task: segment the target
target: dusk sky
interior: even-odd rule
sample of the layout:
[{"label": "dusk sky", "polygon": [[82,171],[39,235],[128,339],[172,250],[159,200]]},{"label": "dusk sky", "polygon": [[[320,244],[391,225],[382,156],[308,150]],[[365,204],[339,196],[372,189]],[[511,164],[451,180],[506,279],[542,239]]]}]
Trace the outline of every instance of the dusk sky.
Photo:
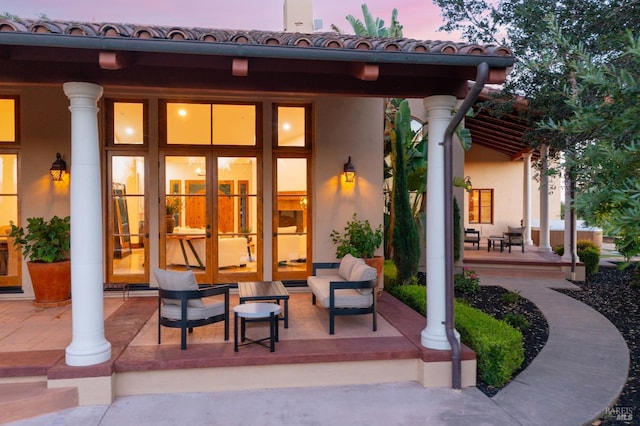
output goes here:
[{"label": "dusk sky", "polygon": [[[0,13],[10,13],[22,18],[35,19],[42,13],[51,19],[85,21],[214,28],[219,29],[248,29],[279,31],[283,29],[283,0],[89,0],[3,0],[0,6]],[[404,37],[427,40],[437,39],[458,41],[461,37],[436,31],[442,22],[439,8],[429,0],[313,0],[313,10],[314,18],[323,20],[323,31],[330,31],[333,23],[346,33],[353,33],[345,17],[350,14],[362,20],[361,4],[366,3],[373,16],[384,19],[385,27],[389,25],[392,9],[397,8],[399,21],[404,26]]]}]

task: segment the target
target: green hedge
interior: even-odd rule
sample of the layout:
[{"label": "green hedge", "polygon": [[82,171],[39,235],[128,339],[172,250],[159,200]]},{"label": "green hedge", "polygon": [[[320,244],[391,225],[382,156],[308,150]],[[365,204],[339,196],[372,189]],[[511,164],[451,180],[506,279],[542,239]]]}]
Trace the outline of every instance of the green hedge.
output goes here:
[{"label": "green hedge", "polygon": [[[521,366],[524,360],[524,352],[521,332],[513,328],[503,321],[498,320],[483,312],[456,300],[454,304],[455,327],[461,336],[461,341],[476,352],[478,373],[479,377],[487,384],[496,387],[502,387]],[[417,285],[404,285],[395,287],[390,292],[397,298],[421,314],[426,316],[426,287]]]},{"label": "green hedge", "polygon": [[503,321],[498,320],[485,313],[458,301],[455,305],[455,319],[456,328],[460,333],[462,341],[477,353],[478,372],[483,381],[489,385],[496,387],[503,387],[512,376],[514,372],[520,368],[524,360],[523,338],[521,332],[515,329]]},{"label": "green hedge", "polygon": [[[599,268],[600,254],[600,250],[595,243],[589,240],[578,240],[576,244],[577,254],[580,260],[585,266],[585,271],[587,275],[591,275],[597,273]],[[555,247],[553,251],[560,256],[564,255],[564,245],[560,245]]]}]

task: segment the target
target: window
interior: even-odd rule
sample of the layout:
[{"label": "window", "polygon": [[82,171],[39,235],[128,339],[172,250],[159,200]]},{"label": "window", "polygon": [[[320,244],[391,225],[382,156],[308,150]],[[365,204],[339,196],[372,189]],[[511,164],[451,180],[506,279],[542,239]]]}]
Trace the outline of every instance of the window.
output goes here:
[{"label": "window", "polygon": [[110,145],[116,145],[120,146],[127,145],[144,145],[148,134],[147,127],[147,106],[145,101],[118,101],[107,99],[107,117],[108,141]]},{"label": "window", "polygon": [[17,113],[18,109],[17,107],[18,99],[15,97],[10,97],[0,97],[0,143],[6,143],[4,142],[14,143],[18,141],[17,128]]},{"label": "window", "polygon": [[165,109],[164,114],[166,118],[166,144],[171,145],[222,145],[245,146],[256,146],[256,140],[257,129],[256,125],[257,105],[196,103],[182,103],[168,102],[164,105]]},{"label": "window", "polygon": [[469,223],[493,223],[493,189],[473,189],[469,195]]}]

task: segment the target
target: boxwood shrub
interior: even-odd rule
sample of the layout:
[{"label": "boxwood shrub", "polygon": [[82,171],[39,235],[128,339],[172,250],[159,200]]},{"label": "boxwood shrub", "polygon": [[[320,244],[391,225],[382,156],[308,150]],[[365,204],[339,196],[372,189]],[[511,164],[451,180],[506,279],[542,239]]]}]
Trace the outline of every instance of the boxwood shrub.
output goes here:
[{"label": "boxwood shrub", "polygon": [[[591,275],[597,273],[599,268],[600,254],[600,250],[596,244],[589,240],[578,240],[576,244],[577,254],[581,261],[585,266],[585,271],[587,275]],[[554,248],[554,252],[560,256],[564,255],[564,245],[559,245]]]},{"label": "boxwood shrub", "polygon": [[[486,384],[496,387],[504,386],[516,370],[520,368],[524,360],[524,352],[521,332],[515,329],[503,321],[498,320],[485,313],[457,300],[454,304],[455,327],[461,336],[461,341],[476,352],[477,358],[478,375]],[[391,293],[400,300],[421,314],[426,316],[426,287],[416,285],[403,285],[392,288]]]}]

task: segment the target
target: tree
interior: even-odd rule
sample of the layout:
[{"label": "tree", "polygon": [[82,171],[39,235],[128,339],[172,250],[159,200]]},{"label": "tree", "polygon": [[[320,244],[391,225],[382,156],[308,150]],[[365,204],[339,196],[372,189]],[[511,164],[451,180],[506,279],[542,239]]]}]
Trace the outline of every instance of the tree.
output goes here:
[{"label": "tree", "polygon": [[[566,126],[548,124],[567,122],[575,118],[579,112],[575,105],[587,105],[593,102],[593,90],[578,89],[577,75],[578,63],[597,65],[618,65],[630,59],[620,55],[624,48],[626,29],[637,29],[640,22],[640,3],[636,0],[623,0],[618,2],[595,0],[506,0],[496,4],[481,0],[434,0],[441,8],[445,19],[444,30],[459,30],[472,41],[495,42],[511,46],[518,61],[503,88],[503,99],[513,100],[517,96],[523,96],[529,101],[525,116],[531,129],[524,135],[534,148],[544,143],[550,146],[553,154],[563,154],[568,187],[577,182],[578,199],[593,191],[585,184],[584,175],[588,172],[585,160],[593,161],[593,150],[606,148],[587,131],[569,130]],[[607,178],[598,167],[590,167],[594,172],[607,181],[611,192],[624,191],[629,182]],[[583,216],[600,221],[604,217],[589,213],[587,204],[579,201],[574,204],[579,207]],[[508,102],[490,104],[497,115],[510,106]]]},{"label": "tree", "polygon": [[586,141],[580,152],[580,156],[572,159],[571,167],[579,171],[576,182],[581,195],[576,201],[577,207],[587,221],[601,225],[617,236],[616,248],[628,260],[633,256],[640,254],[640,178],[637,173],[640,168],[640,77],[640,40],[629,33],[627,47],[621,54],[610,57],[609,63],[603,63],[583,49],[578,50],[578,58],[569,64],[576,75],[576,96],[568,103],[574,115],[569,119],[550,123],[550,127]]},{"label": "tree", "polygon": [[392,229],[394,246],[393,259],[398,271],[397,279],[401,283],[407,282],[417,274],[420,252],[420,240],[415,219],[412,213],[407,188],[407,179],[404,150],[404,141],[411,139],[411,116],[407,99],[399,100],[395,113],[394,121],[395,125],[390,131],[390,138],[395,147],[395,161],[394,190],[393,194],[395,218],[394,225]]}]

